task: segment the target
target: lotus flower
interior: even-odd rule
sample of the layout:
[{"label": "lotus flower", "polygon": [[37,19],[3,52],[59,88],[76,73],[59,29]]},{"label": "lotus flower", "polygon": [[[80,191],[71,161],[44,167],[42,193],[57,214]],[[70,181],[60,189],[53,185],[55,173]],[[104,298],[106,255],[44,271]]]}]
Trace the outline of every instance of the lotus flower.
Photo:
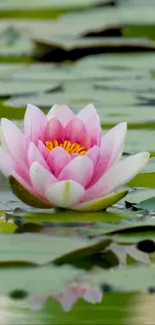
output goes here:
[{"label": "lotus flower", "polygon": [[46,116],[40,109],[32,105],[28,105],[25,115],[24,122],[24,134],[19,130],[16,125],[6,118],[2,118],[1,123],[1,138],[2,146],[0,149],[0,168],[4,175],[9,177],[11,187],[14,194],[27,204],[34,207],[45,208],[59,207],[85,211],[98,211],[106,208],[121,199],[128,192],[124,191],[114,193],[116,189],[123,185],[131,179],[143,168],[149,157],[149,153],[145,152],[136,154],[120,161],[122,153],[127,127],[126,123],[120,123],[109,131],[102,137],[102,133],[98,114],[91,103],[83,109],[76,115],[66,106],[54,105]]}]

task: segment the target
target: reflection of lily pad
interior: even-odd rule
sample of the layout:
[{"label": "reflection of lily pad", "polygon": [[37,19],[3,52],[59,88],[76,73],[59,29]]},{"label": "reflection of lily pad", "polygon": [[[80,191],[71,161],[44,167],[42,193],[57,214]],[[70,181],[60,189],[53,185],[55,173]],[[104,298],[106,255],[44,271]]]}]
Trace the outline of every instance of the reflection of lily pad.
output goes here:
[{"label": "reflection of lily pad", "polygon": [[117,269],[113,270],[110,272],[101,270],[101,272],[95,275],[94,280],[94,282],[99,284],[104,283],[106,283],[117,288],[119,288],[119,290],[131,292],[146,290],[150,287],[154,287],[155,280],[155,276],[154,267],[150,268],[151,267],[142,266],[136,267],[130,267],[127,269]]},{"label": "reflection of lily pad", "polygon": [[[3,295],[9,294],[10,292],[18,290],[23,290],[29,293],[42,293],[56,291],[54,292],[61,291],[68,285],[69,281],[73,279],[73,277],[77,275],[78,271],[74,269],[65,267],[57,268],[51,265],[49,268],[49,266],[34,268],[35,267],[23,268],[17,267],[14,269],[7,268],[1,269],[0,288],[0,294]],[[52,278],[55,281],[51,281]]]},{"label": "reflection of lily pad", "polygon": [[80,7],[84,7],[92,5],[96,5],[101,3],[103,4],[107,4],[111,2],[110,0],[102,0],[102,2],[99,0],[84,0],[86,1],[80,0],[76,0],[76,3],[72,2],[72,0],[66,0],[64,5],[64,1],[62,0],[51,0],[44,0],[44,2],[43,2],[40,0],[33,0],[33,2],[30,0],[29,0],[25,2],[20,2],[17,0],[5,0],[5,2],[2,1],[0,4],[0,8],[4,10],[4,9],[13,10],[35,9],[50,8],[69,7],[67,8]]},{"label": "reflection of lily pad", "polygon": [[91,241],[91,242],[87,239],[68,237],[51,237],[41,234],[1,234],[0,239],[1,244],[1,248],[0,267],[5,262],[16,263],[16,261],[21,262],[32,262],[38,265],[42,265],[56,260],[63,259],[64,263],[66,262],[65,256],[70,256],[70,261],[74,259],[93,254],[101,250],[104,250],[111,242],[111,240],[107,239],[100,240],[96,239]]}]

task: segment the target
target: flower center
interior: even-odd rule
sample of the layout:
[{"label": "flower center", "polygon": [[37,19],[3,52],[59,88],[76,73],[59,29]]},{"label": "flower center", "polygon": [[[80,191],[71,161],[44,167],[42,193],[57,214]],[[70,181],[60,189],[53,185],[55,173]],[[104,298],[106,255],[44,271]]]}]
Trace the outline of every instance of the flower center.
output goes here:
[{"label": "flower center", "polygon": [[53,150],[54,148],[58,147],[62,147],[64,149],[70,154],[79,153],[77,154],[83,155],[85,154],[87,150],[84,147],[77,143],[72,143],[69,141],[65,140],[64,142],[60,143],[56,140],[52,141],[47,141],[45,142],[46,150],[49,152]]}]

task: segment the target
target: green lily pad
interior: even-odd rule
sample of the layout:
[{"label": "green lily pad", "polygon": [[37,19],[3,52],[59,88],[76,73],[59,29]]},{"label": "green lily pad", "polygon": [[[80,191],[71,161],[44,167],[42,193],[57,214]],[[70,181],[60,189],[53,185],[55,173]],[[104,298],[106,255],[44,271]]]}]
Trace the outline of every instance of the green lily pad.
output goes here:
[{"label": "green lily pad", "polygon": [[13,223],[7,222],[4,220],[0,220],[0,232],[13,233],[14,233],[17,228],[17,226]]},{"label": "green lily pad", "polygon": [[128,186],[134,187],[151,188],[155,188],[155,172],[144,172],[137,174],[128,184]]},{"label": "green lily pad", "polygon": [[123,203],[125,201],[135,204],[139,204],[137,205],[141,204],[142,201],[151,199],[152,198],[155,196],[155,190],[153,189],[135,189],[128,193],[128,194],[123,200],[122,198]]},{"label": "green lily pad", "polygon": [[79,258],[85,256],[91,255],[103,249],[110,244],[111,240],[107,239],[101,241],[95,240],[90,242],[89,240],[80,238],[53,237],[49,237],[45,235],[41,234],[1,234],[0,239],[1,244],[0,248],[1,252],[0,256],[1,263],[6,262],[12,262],[16,261],[21,262],[31,262],[36,263],[40,265],[54,261],[63,261],[62,264],[68,261],[68,256],[70,257],[70,261],[74,259]]},{"label": "green lily pad", "polygon": [[[88,103],[93,102],[98,109],[102,108],[101,113],[108,116],[106,117],[107,123],[116,123],[124,118],[130,118],[130,114],[131,114],[132,123],[136,115],[138,121],[138,117],[136,114],[135,109],[130,107],[131,113],[123,108],[119,108],[118,114],[116,110],[116,106],[129,105],[134,105],[138,102],[132,93],[124,92],[118,92],[95,90],[89,83],[85,90],[84,85],[81,84],[81,90],[76,84],[72,84],[72,86],[63,92],[59,91],[55,93],[45,93],[30,95],[25,98],[25,96],[13,97],[6,101],[5,100],[5,104],[9,106],[20,107],[25,107],[28,102],[32,103],[37,106],[41,108],[49,108],[56,103],[62,104],[66,103],[72,108],[76,111],[87,105]],[[109,114],[109,108],[106,106],[111,107],[111,111]],[[106,109],[103,113],[103,106]],[[140,118],[144,121],[142,117]],[[113,107],[115,104],[115,108]]]},{"label": "green lily pad", "polygon": [[[36,0],[32,2],[30,1],[25,2],[27,3],[19,3],[19,1],[17,0],[8,0],[3,3],[3,1],[0,5],[0,8],[4,10],[17,10],[34,9],[38,8],[36,9],[48,8],[46,9],[52,8],[67,7],[71,8],[76,7],[74,8],[82,7],[86,7],[92,5],[98,4],[101,2],[98,0],[88,0],[84,2],[81,0],[79,0],[75,3],[74,4],[71,0],[67,0],[64,5],[64,3],[63,0],[55,0],[51,2],[50,0],[45,0],[44,3],[40,0]],[[102,0],[103,5],[104,4],[107,4],[111,1],[107,0]]]},{"label": "green lily pad", "polygon": [[11,57],[30,56],[31,58],[33,51],[33,44],[32,40],[24,36],[22,36],[18,29],[12,26],[8,26],[8,24],[7,24],[5,29],[2,29],[2,31],[0,37],[0,57]]},{"label": "green lily pad", "polygon": [[136,207],[139,209],[145,209],[149,211],[155,211],[155,196],[153,197],[152,197],[148,199],[146,199],[138,204],[136,204]]},{"label": "green lily pad", "polygon": [[129,51],[137,51],[137,48],[142,51],[147,50],[155,50],[155,42],[147,39],[138,38],[136,39],[119,37],[115,38],[109,37],[101,37],[77,38],[73,39],[69,38],[69,37],[65,39],[62,37],[55,36],[53,37],[47,33],[44,37],[36,35],[33,39],[36,45],[36,58],[51,62],[61,62],[65,60],[75,61],[84,56],[90,54],[94,54],[94,50],[98,53],[102,53],[110,50],[111,51],[121,52],[122,48]]},{"label": "green lily pad", "polygon": [[155,239],[155,223],[152,219],[151,221],[147,221],[141,222],[140,221],[136,222],[132,221],[132,223],[128,221],[128,223],[112,224],[104,223],[104,224],[97,227],[97,226],[90,229],[83,229],[80,231],[88,236],[95,237],[103,235],[105,235],[111,238],[111,235],[114,241],[119,242],[126,244],[129,244],[138,242],[139,240],[143,240],[148,238]]},{"label": "green lily pad", "polygon": [[0,81],[0,97],[6,97],[16,95],[21,95],[34,93],[44,91],[50,91],[58,89],[59,85],[59,83],[48,83],[34,82],[36,83],[30,82],[25,82],[17,81],[13,80],[15,81]]},{"label": "green lily pad", "polygon": [[[150,86],[151,80],[149,71],[135,68],[134,70],[130,69],[119,68],[111,69],[111,67],[105,67],[97,63],[95,57],[93,62],[91,68],[88,67],[83,64],[80,64],[80,61],[75,64],[77,65],[72,65],[62,64],[59,66],[53,63],[48,63],[44,64],[40,63],[34,63],[30,65],[23,65],[20,69],[16,69],[12,70],[8,68],[6,64],[6,71],[8,71],[8,76],[16,80],[22,80],[39,81],[37,80],[44,81],[68,81],[66,80],[85,81],[90,82],[92,79],[92,83],[96,86],[99,82],[99,85],[105,84],[105,81],[114,80],[119,80],[120,83],[122,80],[129,81],[129,83],[134,80],[137,85],[137,89],[142,88],[144,81]],[[85,87],[87,87],[87,83],[85,83]],[[4,69],[1,71],[5,71],[5,67]],[[140,87],[138,85],[140,81]],[[136,78],[138,79],[136,83]]]},{"label": "green lily pad", "polygon": [[[36,293],[57,292],[62,291],[68,284],[78,273],[78,271],[74,269],[65,267],[57,268],[52,265],[51,266],[22,268],[18,267],[14,268],[1,268],[1,276],[0,283],[1,281],[0,290],[0,294],[5,295],[17,290],[23,290],[29,293]],[[54,278],[54,281],[50,280]]]},{"label": "green lily pad", "polygon": [[146,74],[142,75],[146,78],[147,71],[151,71],[154,70],[155,59],[154,54],[155,53],[145,52],[137,52],[135,53],[113,53],[94,55],[83,58],[79,61],[78,62],[78,66],[84,69],[90,69],[94,66],[99,68],[102,69],[106,67],[106,68],[110,68],[116,70],[120,74],[123,68],[124,74],[136,70],[136,74],[137,73],[139,68],[139,73],[143,74],[145,72]]},{"label": "green lily pad", "polygon": [[145,103],[150,104],[155,103],[155,97],[153,91],[149,91],[151,92],[138,93],[140,94],[137,93],[137,98],[141,100],[142,102],[142,99]]},{"label": "green lily pad", "polygon": [[[127,135],[125,141],[124,151],[130,153],[134,153],[142,151],[148,151],[152,153],[152,155],[154,155],[155,149],[154,141],[155,137],[155,133],[154,129],[144,130],[145,129],[139,130],[141,129],[135,130],[128,130]],[[148,170],[150,170],[154,168],[154,160],[150,159],[148,164],[146,165],[145,169],[149,168]],[[149,112],[150,114],[150,125],[153,121],[154,124],[154,120],[153,115],[152,113],[152,118],[151,120],[151,115],[153,107],[152,108],[148,107],[146,107],[146,112]],[[135,110],[137,109],[135,106]]]},{"label": "green lily pad", "polygon": [[118,290],[132,292],[142,291],[146,291],[150,287],[154,287],[155,276],[154,267],[139,266],[136,267],[128,267],[128,269],[115,269],[111,270],[111,272],[101,270],[103,271],[97,272],[99,273],[94,276],[94,282],[97,284],[105,283],[118,289]]},{"label": "green lily pad", "polygon": [[[155,84],[154,79],[148,78],[149,79],[144,78],[140,79],[141,80],[135,78],[135,79],[118,80],[114,80],[98,81],[94,82],[95,87],[101,89],[108,89],[121,91],[122,90],[128,90],[126,91],[137,93],[137,92],[141,93],[142,91],[142,95],[143,97],[143,93],[149,91],[149,90],[153,92],[154,90],[155,92]],[[116,69],[115,71],[117,71],[119,77],[119,73]]]},{"label": "green lily pad", "polygon": [[64,223],[70,222],[77,223],[77,222],[82,223],[106,222],[107,222],[111,223],[115,221],[125,219],[127,218],[129,213],[127,212],[125,213],[124,211],[120,213],[118,212],[88,212],[69,211],[67,210],[63,211],[61,210],[58,210],[54,211],[49,211],[49,213],[42,211],[44,212],[37,211],[39,212],[33,212],[25,211],[24,216],[20,216],[24,219],[25,224],[30,222],[40,224],[45,224],[46,222],[50,223],[55,222],[58,224],[63,222]]}]

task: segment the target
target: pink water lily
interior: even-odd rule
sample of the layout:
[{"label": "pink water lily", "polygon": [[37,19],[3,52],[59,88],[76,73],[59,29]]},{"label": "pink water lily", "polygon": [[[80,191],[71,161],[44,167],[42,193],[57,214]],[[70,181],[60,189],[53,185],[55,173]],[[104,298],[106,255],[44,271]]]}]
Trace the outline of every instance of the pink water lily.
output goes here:
[{"label": "pink water lily", "polygon": [[126,183],[131,179],[142,169],[149,158],[149,153],[145,152],[136,154],[120,161],[122,153],[127,127],[126,122],[121,123],[114,127],[103,136],[100,124],[100,119],[93,105],[91,104],[82,109],[76,116],[66,105],[54,105],[46,116],[40,109],[32,105],[28,105],[25,115],[24,122],[24,134],[19,130],[16,125],[6,118],[2,118],[1,123],[1,138],[2,146],[0,149],[0,168],[4,175],[9,177],[12,190],[22,201],[29,205],[37,207],[46,208],[59,207],[85,211],[98,211],[106,208],[122,198],[128,192],[124,191],[114,193],[118,188]]}]

